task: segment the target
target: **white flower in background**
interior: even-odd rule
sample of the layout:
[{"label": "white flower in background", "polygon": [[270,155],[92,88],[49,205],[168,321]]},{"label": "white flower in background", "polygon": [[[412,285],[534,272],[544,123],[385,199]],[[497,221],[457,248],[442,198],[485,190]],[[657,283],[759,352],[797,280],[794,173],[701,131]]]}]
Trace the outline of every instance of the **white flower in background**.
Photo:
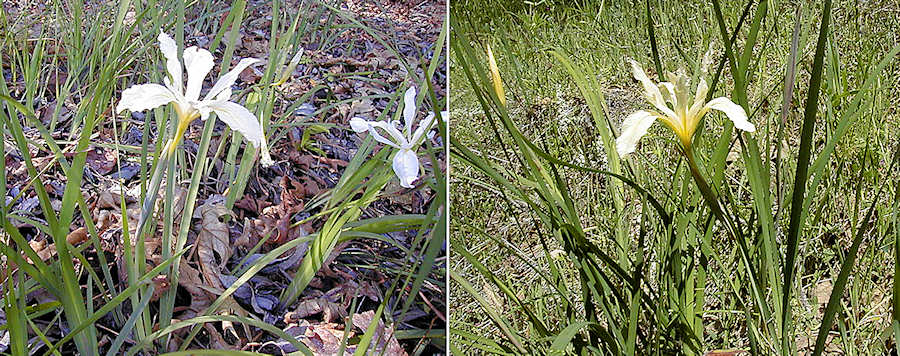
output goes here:
[{"label": "white flower in background", "polygon": [[[434,113],[429,113],[418,125],[413,131],[413,122],[416,117],[416,87],[410,87],[405,93],[404,97],[403,118],[404,122],[402,128],[398,128],[400,125],[399,121],[388,122],[384,121],[367,121],[363,118],[355,117],[350,120],[351,128],[358,133],[368,132],[377,142],[399,149],[393,158],[392,167],[399,180],[402,187],[413,188],[413,182],[418,178],[419,166],[416,150],[424,141],[426,137],[436,122]],[[445,123],[450,113],[446,111],[442,111],[441,116]],[[378,129],[387,134],[382,136]]]},{"label": "white flower in background", "polygon": [[231,96],[231,87],[243,70],[260,60],[252,58],[244,58],[234,68],[219,79],[201,100],[200,94],[203,81],[214,65],[214,58],[208,50],[194,46],[188,47],[183,51],[184,67],[187,72],[187,83],[183,84],[183,70],[177,54],[177,46],[174,40],[161,31],[158,37],[160,48],[167,61],[166,65],[169,76],[163,80],[165,85],[153,84],[134,85],[122,92],[121,99],[115,111],[120,112],[126,109],[132,111],[142,111],[155,108],[173,102],[178,119],[178,128],[175,138],[167,148],[171,154],[183,135],[189,123],[198,118],[205,120],[211,112],[215,112],[217,116],[234,130],[241,133],[250,143],[261,150],[260,163],[265,166],[273,165],[262,128],[256,116],[243,106],[229,100]]},{"label": "white flower in background", "polygon": [[755,126],[749,122],[746,114],[742,107],[736,104],[726,97],[719,97],[706,102],[708,87],[706,81],[701,77],[700,81],[692,98],[690,94],[690,79],[682,70],[677,74],[667,73],[668,82],[656,83],[652,82],[638,63],[630,60],[634,77],[642,84],[645,97],[658,111],[638,111],[626,117],[622,125],[621,135],[616,139],[616,147],[619,155],[624,156],[633,152],[639,139],[646,134],[650,126],[657,120],[661,121],[674,131],[679,138],[686,152],[690,151],[692,138],[701,120],[710,109],[721,110],[733,123],[736,128],[749,132],[755,132]]}]

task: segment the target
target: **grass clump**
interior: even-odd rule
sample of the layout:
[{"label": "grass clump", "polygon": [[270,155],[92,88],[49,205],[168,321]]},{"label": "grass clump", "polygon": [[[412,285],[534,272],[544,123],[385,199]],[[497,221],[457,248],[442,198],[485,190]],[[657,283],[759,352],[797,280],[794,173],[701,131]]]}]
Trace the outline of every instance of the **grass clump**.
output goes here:
[{"label": "grass clump", "polygon": [[[747,351],[753,354],[817,354],[836,349],[885,354],[895,349],[889,314],[894,266],[882,262],[892,260],[896,207],[889,198],[897,191],[897,90],[896,42],[882,42],[899,23],[880,15],[878,5],[858,7],[842,2],[802,6],[771,1],[643,2],[639,4],[579,3],[566,6],[492,6],[470,0],[453,9],[452,76],[458,83],[450,101],[454,120],[451,155],[457,173],[451,183],[454,217],[451,305],[460,305],[451,327],[451,349],[458,352],[527,353],[550,349],[560,353],[647,354],[703,354],[714,351]],[[645,65],[652,80],[666,81],[678,67],[697,74],[710,47],[714,58],[708,74],[708,97],[730,96],[757,129],[752,133],[737,131],[725,116],[706,114],[697,132],[673,141],[670,128],[650,129],[635,154],[621,158],[614,141],[622,138],[624,116],[646,107],[639,98],[643,90],[631,80],[627,58]],[[498,96],[488,63],[496,60],[505,90],[505,101]],[[489,320],[468,317],[487,310]],[[488,44],[495,59],[486,58]]]},{"label": "grass clump", "polygon": [[[136,1],[94,3],[75,0],[34,4],[4,3],[0,18],[0,127],[3,164],[0,216],[2,335],[10,340],[1,351],[11,353],[100,355],[171,354],[270,354],[438,352],[444,348],[443,260],[446,222],[441,119],[437,131],[419,144],[416,180],[402,189],[388,163],[394,151],[349,130],[349,112],[380,120],[400,118],[395,91],[413,85],[420,87],[422,113],[442,110],[442,67],[440,45],[448,33],[437,24],[403,55],[395,48],[409,23],[385,23],[357,15],[374,11],[320,1],[220,2]],[[199,77],[209,71],[228,77],[219,88]],[[378,50],[381,57],[363,63],[360,47]],[[153,93],[142,83],[166,83]],[[256,67],[238,58],[262,58]],[[222,61],[204,61],[210,55]]]}]

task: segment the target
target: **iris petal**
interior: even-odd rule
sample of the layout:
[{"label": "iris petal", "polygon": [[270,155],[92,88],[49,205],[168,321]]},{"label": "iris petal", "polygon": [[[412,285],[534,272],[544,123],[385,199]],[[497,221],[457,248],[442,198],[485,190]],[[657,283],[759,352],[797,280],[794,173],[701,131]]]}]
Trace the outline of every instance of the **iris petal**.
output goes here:
[{"label": "iris petal", "polygon": [[204,101],[214,97],[227,89],[230,94],[230,89],[239,76],[242,71],[248,67],[260,61],[254,58],[244,58],[231,70],[220,78],[218,80],[204,97]]},{"label": "iris petal", "polygon": [[745,111],[742,107],[736,104],[726,97],[719,97],[708,102],[705,106],[706,109],[715,109],[724,112],[729,119],[733,122],[736,128],[749,132],[755,132],[755,126],[751,123],[749,121]]},{"label": "iris petal", "polygon": [[208,108],[213,110],[221,120],[230,126],[233,130],[241,133],[254,147],[261,148],[265,143],[265,139],[262,128],[258,120],[253,113],[244,107],[234,102],[224,101],[226,102],[212,102],[206,105]]},{"label": "iris petal", "polygon": [[121,112],[125,109],[136,112],[151,109],[176,101],[175,95],[168,89],[162,85],[154,84],[142,84],[140,85],[135,85],[123,91],[119,102],[116,108],[116,112]]},{"label": "iris petal", "polygon": [[616,148],[619,155],[624,156],[634,152],[637,143],[647,132],[658,116],[654,114],[644,110],[633,113],[624,119],[621,135],[616,139]]},{"label": "iris petal", "polygon": [[632,68],[632,73],[635,79],[641,83],[644,89],[646,99],[665,115],[675,116],[674,112],[667,107],[664,99],[659,89],[647,75],[641,66],[635,60],[630,60]]},{"label": "iris petal", "polygon": [[412,122],[415,118],[416,110],[415,104],[416,94],[416,89],[413,85],[405,91],[404,99],[404,103],[403,114],[405,127],[404,130],[404,134],[409,135],[412,130]]},{"label": "iris petal", "polygon": [[160,49],[166,59],[166,64],[167,70],[171,78],[170,84],[174,90],[180,94],[183,92],[183,73],[181,64],[177,52],[177,45],[175,41],[161,30],[158,38]]},{"label": "iris petal", "polygon": [[413,182],[418,178],[419,168],[418,159],[414,151],[407,149],[400,149],[395,155],[393,159],[392,166],[393,169],[400,181],[400,185],[405,188],[413,188]]},{"label": "iris petal", "polygon": [[211,53],[204,49],[193,46],[184,50],[183,54],[185,66],[187,70],[188,79],[185,91],[185,98],[189,101],[198,101],[203,82],[205,78],[214,65],[214,59]]}]

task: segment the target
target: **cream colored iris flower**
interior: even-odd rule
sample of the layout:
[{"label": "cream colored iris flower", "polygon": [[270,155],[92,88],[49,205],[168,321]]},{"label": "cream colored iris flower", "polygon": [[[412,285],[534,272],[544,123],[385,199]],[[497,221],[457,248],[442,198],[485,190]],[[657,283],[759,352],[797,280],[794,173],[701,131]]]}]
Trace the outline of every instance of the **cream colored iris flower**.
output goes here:
[{"label": "cream colored iris flower", "polygon": [[241,133],[250,143],[261,150],[260,164],[267,166],[272,164],[262,127],[255,115],[243,106],[229,100],[231,96],[231,87],[243,70],[260,60],[252,58],[244,58],[230,71],[217,80],[202,99],[200,97],[203,81],[214,65],[214,57],[208,50],[194,46],[188,47],[183,51],[184,69],[187,73],[187,83],[183,83],[183,69],[177,53],[177,45],[173,39],[161,31],[158,37],[160,48],[167,61],[166,65],[169,76],[164,79],[164,85],[154,84],[146,84],[134,85],[122,92],[121,99],[116,108],[117,113],[125,110],[142,111],[155,108],[172,102],[178,118],[177,134],[166,149],[171,153],[177,145],[190,123],[197,118],[205,120],[211,112],[215,112],[217,116],[234,130]]},{"label": "cream colored iris flower", "polygon": [[[426,137],[431,137],[431,130],[436,122],[434,113],[429,113],[418,125],[413,131],[413,122],[416,117],[416,87],[410,87],[405,93],[404,97],[403,118],[404,122],[402,128],[398,128],[400,125],[399,121],[388,122],[384,121],[368,121],[362,118],[355,117],[350,120],[351,128],[358,133],[368,132],[377,142],[399,149],[393,158],[392,167],[399,180],[402,187],[413,188],[413,183],[418,177],[420,167],[416,153],[416,149],[423,143]],[[441,116],[445,122],[449,116],[448,111],[442,111]],[[378,129],[386,133],[387,138],[381,134]]]},{"label": "cream colored iris flower", "polygon": [[708,87],[702,76],[693,96],[690,95],[690,79],[683,71],[676,74],[669,72],[667,76],[668,81],[657,84],[652,81],[638,63],[630,60],[633,75],[643,86],[645,98],[654,106],[656,110],[640,110],[626,117],[622,126],[621,134],[616,141],[616,148],[620,156],[624,156],[633,152],[639,139],[646,134],[650,126],[657,120],[661,121],[675,132],[687,153],[691,148],[692,138],[701,120],[708,111],[712,109],[722,111],[734,124],[736,128],[749,132],[755,132],[755,126],[749,122],[746,114],[742,107],[736,104],[726,97],[719,97],[706,102]]}]

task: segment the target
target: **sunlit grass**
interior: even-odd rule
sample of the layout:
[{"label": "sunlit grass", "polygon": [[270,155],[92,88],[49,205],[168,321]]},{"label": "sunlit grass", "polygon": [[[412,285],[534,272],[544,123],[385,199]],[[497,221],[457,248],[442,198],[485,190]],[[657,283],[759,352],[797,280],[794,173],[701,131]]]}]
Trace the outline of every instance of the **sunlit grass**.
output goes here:
[{"label": "sunlit grass", "polygon": [[[897,41],[885,41],[900,24],[880,11],[890,8],[837,2],[829,12],[820,4],[802,7],[776,2],[641,2],[636,5],[601,2],[576,6],[516,5],[480,6],[479,2],[463,1],[452,11],[457,33],[451,68],[454,151],[454,228],[451,305],[458,306],[451,326],[455,351],[510,352],[545,349],[572,340],[568,350],[636,354],[671,353],[699,354],[718,349],[740,349],[762,354],[791,354],[831,348],[869,354],[890,351],[890,298],[893,250],[896,180],[897,115]],[[701,179],[708,180],[718,203],[706,198],[667,129],[651,129],[635,156],[620,161],[610,144],[626,115],[644,107],[626,61],[631,58],[646,65],[654,79],[666,79],[660,72],[680,68],[695,72],[711,43],[717,57],[710,72],[716,96],[728,95],[744,108],[758,129],[755,134],[739,134],[724,117],[708,114],[694,143]],[[490,43],[503,77],[508,108],[501,108],[493,98],[485,50]],[[487,320],[470,317],[479,309],[493,312]],[[656,25],[648,29],[648,13]]]}]

